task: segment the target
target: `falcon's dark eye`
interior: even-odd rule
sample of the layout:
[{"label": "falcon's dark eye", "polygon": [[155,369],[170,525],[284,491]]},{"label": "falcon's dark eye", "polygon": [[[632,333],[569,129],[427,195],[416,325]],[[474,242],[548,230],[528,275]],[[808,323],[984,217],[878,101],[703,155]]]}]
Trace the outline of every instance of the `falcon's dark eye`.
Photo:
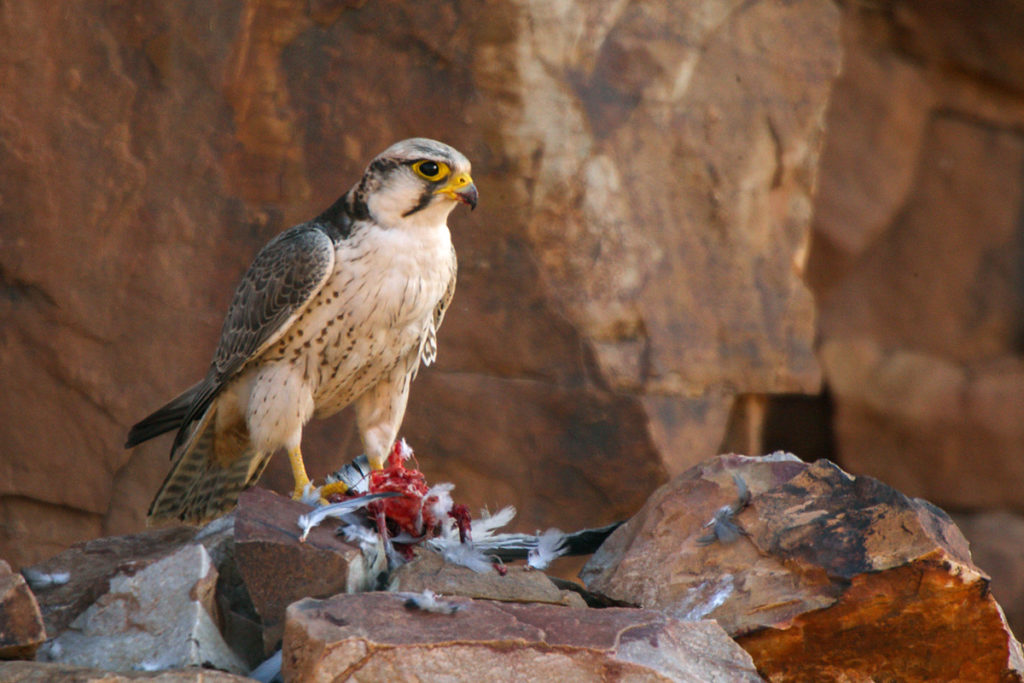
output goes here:
[{"label": "falcon's dark eye", "polygon": [[447,175],[449,170],[446,164],[442,162],[436,162],[429,160],[421,160],[413,164],[412,168],[418,175],[430,181],[436,181]]}]

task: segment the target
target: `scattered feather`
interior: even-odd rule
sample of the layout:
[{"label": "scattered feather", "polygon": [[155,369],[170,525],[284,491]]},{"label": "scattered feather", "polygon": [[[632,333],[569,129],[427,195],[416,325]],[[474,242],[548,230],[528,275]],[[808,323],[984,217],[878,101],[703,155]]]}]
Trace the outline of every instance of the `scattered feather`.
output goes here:
[{"label": "scattered feather", "polygon": [[557,529],[552,528],[537,537],[537,545],[529,550],[527,556],[527,563],[529,567],[539,570],[546,569],[552,561],[566,552],[566,538],[564,533]]},{"label": "scattered feather", "polygon": [[304,488],[301,496],[299,500],[304,503],[311,506],[318,506],[320,499],[320,491],[319,487],[315,487],[312,482],[307,482]]},{"label": "scattered feather", "polygon": [[274,683],[283,680],[281,675],[282,665],[282,650],[279,650],[270,657],[259,665],[248,674],[248,677],[256,680],[262,683]]},{"label": "scattered feather", "polygon": [[508,506],[503,508],[493,515],[484,515],[477,519],[473,520],[471,525],[472,535],[475,540],[479,542],[489,538],[498,529],[508,524],[516,516],[516,510],[514,506]]},{"label": "scattered feather", "polygon": [[411,609],[417,609],[422,611],[440,614],[453,614],[463,609],[466,605],[446,600],[440,598],[430,590],[426,589],[421,593],[400,593],[406,596],[404,607]]},{"label": "scattered feather", "polygon": [[493,568],[494,559],[478,548],[471,542],[453,542],[440,539],[433,539],[430,543],[441,552],[442,557],[448,562],[466,567],[478,573],[489,573]]},{"label": "scattered feather", "polygon": [[431,487],[426,493],[424,497],[424,507],[426,511],[425,518],[429,520],[434,520],[436,523],[447,519],[454,504],[451,492],[454,488],[454,484],[448,483],[441,483]]},{"label": "scattered feather", "polygon": [[303,532],[299,541],[304,541],[311,529],[319,524],[328,517],[339,518],[365,506],[369,503],[379,499],[395,497],[401,495],[395,492],[383,492],[354,498],[338,503],[318,507],[309,513],[300,515],[298,519],[298,526]]},{"label": "scattered feather", "polygon": [[732,477],[738,492],[738,496],[735,502],[722,506],[715,512],[710,520],[704,524],[702,528],[711,528],[710,532],[697,539],[698,545],[709,545],[717,541],[726,544],[734,542],[742,535],[748,533],[734,521],[734,517],[749,504],[751,497],[749,489],[744,480],[737,474],[733,472]]},{"label": "scattered feather", "polygon": [[403,437],[395,446],[395,452],[403,463],[407,461],[413,456],[413,450]]},{"label": "scattered feather", "polygon": [[26,581],[32,589],[37,590],[67,584],[70,579],[70,572],[65,571],[61,572],[45,572],[29,568],[24,568],[21,572]]},{"label": "scattered feather", "polygon": [[377,533],[371,529],[357,524],[347,524],[339,528],[338,533],[343,536],[346,542],[357,545],[365,552],[372,547],[375,548],[379,541],[379,537]]}]

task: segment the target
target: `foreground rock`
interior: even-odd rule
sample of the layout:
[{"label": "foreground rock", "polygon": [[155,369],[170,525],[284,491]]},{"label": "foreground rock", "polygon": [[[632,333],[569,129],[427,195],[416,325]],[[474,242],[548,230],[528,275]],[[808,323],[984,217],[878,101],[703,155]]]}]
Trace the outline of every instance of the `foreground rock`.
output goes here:
[{"label": "foreground rock", "polygon": [[31,659],[37,648],[46,638],[46,634],[38,603],[20,574],[14,573],[7,562],[0,560],[0,659]]},{"label": "foreground rock", "polygon": [[155,683],[251,683],[252,679],[242,676],[205,669],[190,669],[154,672],[128,672],[116,673],[95,669],[55,663],[27,662],[0,663],[0,679],[6,683],[120,683],[130,681],[144,681]]},{"label": "foreground rock", "polygon": [[264,644],[267,654],[277,647],[283,632],[285,611],[289,604],[304,597],[325,597],[339,593],[369,589],[374,577],[374,571],[367,563],[359,549],[340,540],[334,532],[340,523],[329,520],[311,530],[305,541],[299,542],[300,530],[297,524],[298,516],[311,511],[308,506],[260,488],[253,488],[241,494],[235,522],[235,562],[262,623]]},{"label": "foreground rock", "polygon": [[[886,679],[1022,680],[1024,658],[988,588],[989,578],[972,563],[966,541],[946,514],[922,500],[908,498],[872,478],[850,476],[826,460],[808,464],[781,454],[765,458],[722,456],[690,470],[658,490],[636,516],[613,534],[582,572],[589,589],[686,619],[715,618],[753,657],[759,671],[773,680]],[[740,475],[752,494],[751,502],[733,519],[741,531],[735,542],[700,542],[710,532],[704,525],[720,507],[738,499],[733,473]]]},{"label": "foreground rock", "polygon": [[568,590],[560,590],[543,572],[531,570],[524,565],[506,566],[504,576],[494,572],[478,573],[468,568],[446,562],[439,554],[428,550],[421,550],[413,561],[400,567],[392,573],[388,587],[391,591],[420,593],[426,589],[439,594],[511,602],[549,603],[577,607],[585,607],[586,603],[578,593]]},{"label": "foreground rock", "polygon": [[109,581],[120,573],[128,574],[137,572],[170,554],[183,543],[192,540],[196,530],[187,528],[170,528],[146,531],[138,534],[102,538],[80,543],[49,559],[24,570],[38,599],[47,631],[51,637],[61,632],[98,598],[109,590]]},{"label": "foreground rock", "polygon": [[215,590],[218,574],[206,549],[201,544],[191,543],[136,573],[119,573],[110,580],[108,590],[74,620],[65,631],[48,643],[40,655],[46,659],[75,665],[119,671],[140,670],[154,671],[195,666],[204,666],[237,672],[248,671],[248,666],[225,644],[215,621]]},{"label": "foreground rock", "polygon": [[516,681],[525,680],[592,681],[612,678],[640,681],[761,681],[749,657],[712,621],[682,622],[655,611],[615,608],[600,610],[566,608],[550,605],[525,605],[458,599],[459,611],[452,614],[438,614],[405,607],[402,594],[372,593],[298,602],[289,608],[284,640],[283,670],[287,681],[330,681],[342,679],[379,680]]}]

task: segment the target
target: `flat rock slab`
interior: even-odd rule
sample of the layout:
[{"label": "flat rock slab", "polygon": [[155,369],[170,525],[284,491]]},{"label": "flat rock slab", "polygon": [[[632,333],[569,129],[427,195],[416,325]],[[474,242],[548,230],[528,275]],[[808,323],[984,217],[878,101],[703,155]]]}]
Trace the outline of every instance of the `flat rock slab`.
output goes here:
[{"label": "flat rock slab", "polygon": [[157,672],[115,672],[56,663],[30,662],[0,663],[0,679],[6,683],[122,683],[130,681],[146,681],[152,683],[251,683],[252,679],[239,675],[199,668],[181,669]]},{"label": "flat rock slab", "polygon": [[523,566],[508,566],[504,575],[494,572],[478,573],[469,568],[447,562],[437,553],[427,550],[420,550],[414,560],[398,568],[392,573],[389,590],[421,593],[426,589],[438,594],[511,602],[549,603],[577,607],[585,607],[586,603],[578,593],[560,589],[542,572],[529,569]]},{"label": "flat rock slab", "polygon": [[591,681],[600,680],[725,682],[761,680],[747,654],[713,621],[682,622],[655,611],[620,608],[576,609],[551,605],[507,603],[459,599],[460,610],[452,614],[439,614],[406,607],[404,597],[390,592],[337,596],[328,600],[305,599],[289,607],[284,639],[283,670],[286,681],[387,680],[502,681]]},{"label": "flat rock slab", "polygon": [[263,624],[265,646],[269,650],[274,648],[282,636],[286,608],[291,603],[304,597],[325,597],[343,592],[367,589],[371,573],[360,549],[339,539],[335,532],[340,523],[330,519],[311,530],[304,542],[299,541],[301,531],[297,524],[300,515],[310,512],[311,507],[260,488],[252,488],[241,494],[235,520],[235,562]]},{"label": "flat rock slab", "polygon": [[[825,459],[809,465],[786,453],[767,457],[721,456],[695,467],[658,490],[639,513],[606,541],[581,573],[589,589],[684,619],[714,618],[752,654],[760,672],[773,680],[924,680],[1021,680],[1024,659],[999,606],[991,596],[988,577],[973,564],[965,539],[946,513],[923,500],[910,498],[870,477],[853,477]],[[740,532],[733,542],[706,542],[706,523],[722,507],[738,500],[734,475],[739,475],[751,492],[750,503],[732,518]]]},{"label": "flat rock slab", "polygon": [[31,659],[39,645],[47,638],[39,606],[32,592],[21,575],[13,572],[7,562],[0,560],[0,659]]}]

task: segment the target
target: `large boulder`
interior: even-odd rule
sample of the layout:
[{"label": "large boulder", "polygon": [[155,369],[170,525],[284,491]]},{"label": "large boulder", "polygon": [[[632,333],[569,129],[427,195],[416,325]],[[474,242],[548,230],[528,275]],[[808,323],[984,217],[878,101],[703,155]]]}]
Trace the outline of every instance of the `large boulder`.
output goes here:
[{"label": "large boulder", "polygon": [[909,498],[871,477],[853,477],[826,460],[807,465],[787,453],[768,457],[722,456],[695,467],[658,490],[639,513],[610,537],[582,572],[589,589],[684,619],[715,618],[752,656],[760,672],[772,680],[867,680],[871,677],[900,680],[1024,680],[1024,656],[989,588],[989,578],[972,563],[966,540],[946,514],[923,500]]}]

